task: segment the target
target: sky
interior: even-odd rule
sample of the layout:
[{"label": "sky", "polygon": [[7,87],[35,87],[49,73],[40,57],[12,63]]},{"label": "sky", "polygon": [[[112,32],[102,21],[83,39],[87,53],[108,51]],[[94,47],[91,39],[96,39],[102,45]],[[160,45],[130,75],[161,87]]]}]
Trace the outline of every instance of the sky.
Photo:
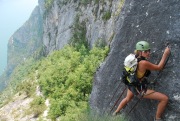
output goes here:
[{"label": "sky", "polygon": [[33,10],[38,4],[38,0],[0,0],[0,76],[6,67],[7,65],[7,46],[9,38],[13,35],[13,33],[25,23],[29,18]]}]

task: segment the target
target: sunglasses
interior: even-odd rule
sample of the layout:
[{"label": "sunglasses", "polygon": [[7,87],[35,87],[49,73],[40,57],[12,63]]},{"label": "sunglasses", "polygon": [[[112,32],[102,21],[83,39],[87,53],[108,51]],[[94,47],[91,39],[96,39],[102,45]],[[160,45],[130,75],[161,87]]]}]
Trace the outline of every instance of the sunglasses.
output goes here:
[{"label": "sunglasses", "polygon": [[150,48],[149,50],[145,50],[142,52],[147,53],[149,52],[150,54]]}]

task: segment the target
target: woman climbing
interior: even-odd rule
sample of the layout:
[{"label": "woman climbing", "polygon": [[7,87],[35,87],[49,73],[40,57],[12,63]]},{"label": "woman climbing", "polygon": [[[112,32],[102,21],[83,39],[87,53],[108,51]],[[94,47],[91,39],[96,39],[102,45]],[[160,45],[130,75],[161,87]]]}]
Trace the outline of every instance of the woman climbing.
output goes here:
[{"label": "woman climbing", "polygon": [[140,93],[143,97],[141,98],[151,99],[159,101],[159,105],[158,103],[155,119],[155,121],[161,121],[161,117],[165,109],[168,102],[168,98],[165,94],[149,89],[147,89],[146,82],[147,81],[145,77],[147,77],[150,73],[150,71],[158,70],[162,70],[164,66],[165,62],[168,57],[170,53],[170,48],[168,47],[167,46],[160,61],[157,65],[150,62],[146,59],[150,58],[150,47],[148,42],[144,41],[139,41],[136,45],[136,50],[135,54],[137,55],[138,63],[137,69],[136,72],[136,77],[138,78],[139,82],[139,83],[136,87],[128,86],[127,94],[125,98],[123,99],[116,110],[113,114],[114,115],[115,115],[132,99],[134,95],[140,95]]}]

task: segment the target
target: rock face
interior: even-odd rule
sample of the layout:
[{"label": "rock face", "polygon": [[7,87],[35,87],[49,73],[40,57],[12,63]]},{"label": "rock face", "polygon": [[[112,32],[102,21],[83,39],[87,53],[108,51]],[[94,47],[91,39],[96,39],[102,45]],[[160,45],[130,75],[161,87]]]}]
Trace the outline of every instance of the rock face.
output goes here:
[{"label": "rock face", "polygon": [[[171,46],[171,55],[167,64],[160,77],[157,80],[158,84],[154,90],[167,94],[170,100],[167,108],[163,116],[165,120],[172,121],[170,120],[176,121],[180,119],[180,91],[180,83],[179,85],[180,79],[179,71],[180,65],[179,59],[180,57],[179,53],[180,45],[180,17],[179,12],[180,8],[180,4],[179,0],[155,0],[151,1],[147,0],[126,0],[120,15],[117,21],[117,30],[111,44],[111,50],[108,56],[95,75],[93,87],[90,100],[91,109],[101,114],[108,113],[115,102],[118,98],[125,86],[124,84],[119,81],[120,76],[122,71],[124,58],[130,53],[134,52],[136,42],[140,40],[146,40],[150,43],[152,52],[150,61],[154,62],[154,63],[160,59],[162,55],[162,51],[164,50],[166,42],[169,42]],[[128,116],[131,121],[150,121],[154,118],[158,102],[144,99],[140,101],[140,102]],[[135,97],[126,107],[123,111],[126,115],[128,111],[129,112],[136,102],[138,97]],[[120,83],[120,87],[111,102],[110,101],[113,96],[113,94]],[[151,79],[155,78],[158,72],[154,72],[150,78]],[[126,91],[123,96],[123,98],[126,94]]]},{"label": "rock face", "polygon": [[[114,34],[116,28],[116,24],[115,24],[117,16],[120,12],[122,3],[120,0],[111,0],[95,2],[96,1],[91,1],[87,3],[84,3],[80,0],[70,0],[66,2],[62,0],[54,0],[54,1],[50,10],[48,11],[44,17],[43,28],[44,33],[43,36],[43,43],[45,52],[47,55],[52,52],[52,51],[61,49],[65,45],[69,43],[73,35],[73,27],[77,16],[79,16],[79,23],[84,22],[85,22],[86,30],[86,38],[91,48],[97,41],[102,41],[106,43],[107,45],[111,41]],[[111,16],[108,20],[104,20],[103,17],[109,11],[111,12]]]}]

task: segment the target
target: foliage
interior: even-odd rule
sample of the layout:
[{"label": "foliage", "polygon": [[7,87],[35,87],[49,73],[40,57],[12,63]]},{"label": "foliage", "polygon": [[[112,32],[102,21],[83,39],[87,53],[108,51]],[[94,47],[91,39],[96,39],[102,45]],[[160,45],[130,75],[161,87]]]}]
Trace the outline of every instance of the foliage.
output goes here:
[{"label": "foliage", "polygon": [[[25,62],[20,65],[19,65],[14,69],[13,73],[11,74],[11,76],[9,80],[10,80],[9,82],[10,82],[10,86],[15,92],[18,92],[19,90],[18,88],[23,88],[23,87],[20,87],[21,84],[23,80],[25,82],[24,85],[26,85],[26,84],[30,86],[30,85],[33,85],[33,84],[30,84],[32,82],[32,80],[34,80],[35,75],[34,74],[36,69],[36,61],[34,61],[34,59],[27,59]],[[17,86],[19,86],[17,89]],[[24,88],[26,88],[25,86]],[[28,81],[29,80],[29,81]]]},{"label": "foliage", "polygon": [[90,3],[92,1],[90,0],[80,0],[80,2],[82,5],[86,5]]},{"label": "foliage", "polygon": [[49,13],[49,12],[51,9],[53,5],[54,0],[44,0],[44,4],[45,10],[43,16],[44,20],[46,17]]},{"label": "foliage", "polygon": [[108,20],[111,18],[111,12],[109,11],[107,11],[103,14],[102,19],[107,21]]},{"label": "foliage", "polygon": [[104,48],[106,45],[106,44],[105,40],[101,39],[99,39],[95,42],[95,46],[100,48]]},{"label": "foliage", "polygon": [[30,104],[31,107],[29,111],[30,115],[32,113],[37,117],[41,114],[43,113],[46,108],[45,103],[45,99],[43,97],[39,96],[40,97],[35,97],[34,99]]},{"label": "foliage", "polygon": [[[95,72],[99,65],[107,55],[108,51],[109,51],[108,47],[95,47],[90,50],[83,45],[79,45],[78,48],[69,45],[64,47],[61,51],[55,51],[49,56],[38,61],[33,59],[26,60],[24,63],[16,67],[10,78],[10,83],[6,91],[11,93],[10,98],[14,94],[18,92],[26,92],[27,96],[34,96],[35,90],[38,82],[45,98],[50,98],[50,103],[49,118],[53,120],[59,117],[65,121],[78,120],[78,116],[86,110],[88,106],[88,101],[89,97],[92,87],[93,76]],[[34,112],[37,116],[41,114],[45,109],[43,105],[44,99],[35,97],[34,101],[31,105],[31,109],[30,112]],[[1,100],[9,97],[7,97],[9,93],[5,93],[3,98],[1,96]]]},{"label": "foliage", "polygon": [[[108,49],[107,47],[103,48],[97,48],[95,47],[91,50],[90,51],[82,45],[78,52],[75,48],[71,46],[67,46],[63,49],[59,51],[54,52],[41,63],[42,67],[40,68],[39,69],[39,83],[42,91],[45,97],[51,99],[51,105],[49,113],[49,117],[52,119],[55,119],[60,116],[62,117],[66,115],[68,115],[67,112],[71,112],[70,110],[76,109],[82,111],[78,111],[80,112],[84,111],[86,109],[89,96],[92,86],[93,75],[100,63],[104,58],[107,55]],[[67,119],[73,118],[71,116]]]},{"label": "foliage", "polygon": [[6,87],[0,94],[0,106],[11,101],[12,95],[14,95],[19,92],[20,92],[20,94],[25,92],[27,96],[31,96],[35,93],[35,89],[37,84],[35,84],[35,71],[39,62],[34,61],[34,59],[30,58],[32,59],[27,59],[24,63],[20,64],[15,68],[13,72],[9,78],[6,77],[6,81],[10,83],[6,83],[7,86]]},{"label": "foliage", "polygon": [[55,0],[45,0],[45,6],[46,10],[49,10],[51,7],[54,1]]},{"label": "foliage", "polygon": [[36,88],[34,82],[31,80],[25,80],[27,81],[23,81],[23,82],[18,84],[16,88],[16,92],[25,92],[25,93],[28,97],[32,95],[33,94],[34,94]]},{"label": "foliage", "polygon": [[98,4],[99,2],[99,0],[94,0],[95,4]]},{"label": "foliage", "polygon": [[5,89],[7,78],[8,78],[5,72],[5,70],[1,76],[0,74],[0,92]]},{"label": "foliage", "polygon": [[86,39],[86,25],[85,21],[80,22],[79,20],[79,16],[76,16],[73,26],[73,35],[71,39],[71,45],[74,46],[78,51],[80,49],[83,44],[85,47],[86,48],[88,48],[88,43]]}]

